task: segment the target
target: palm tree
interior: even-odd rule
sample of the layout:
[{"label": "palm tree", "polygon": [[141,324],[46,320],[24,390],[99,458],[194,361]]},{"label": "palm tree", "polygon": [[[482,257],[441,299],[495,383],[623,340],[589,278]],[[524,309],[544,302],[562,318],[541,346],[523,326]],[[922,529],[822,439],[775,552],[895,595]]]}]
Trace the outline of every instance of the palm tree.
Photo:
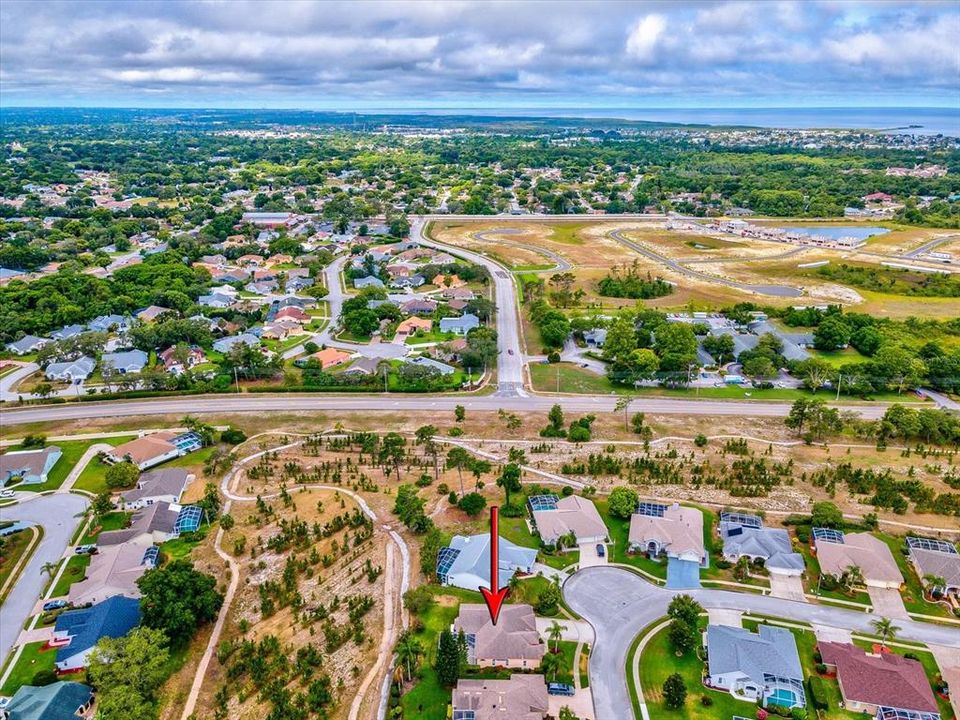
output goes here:
[{"label": "palm tree", "polygon": [[864,582],[864,577],[861,568],[855,565],[851,565],[845,569],[841,577],[841,583],[848,593],[852,593],[855,586],[862,585]]},{"label": "palm tree", "polygon": [[563,630],[566,628],[555,620],[554,620],[548,629],[548,636],[550,641],[554,642],[553,652],[557,653],[559,649],[559,642],[562,638]]},{"label": "palm tree", "polygon": [[408,680],[412,679],[413,668],[417,666],[419,659],[423,652],[421,644],[415,639],[410,631],[404,631],[399,637],[395,648],[399,662],[406,667]]},{"label": "palm tree", "polygon": [[558,653],[550,653],[548,652],[542,657],[540,669],[546,675],[551,675],[554,680],[557,673],[562,666],[563,656]]},{"label": "palm tree", "polygon": [[946,581],[944,577],[929,573],[922,576],[922,583],[924,588],[929,594],[932,599],[937,589],[943,589],[946,585]]},{"label": "palm tree", "polygon": [[519,577],[515,574],[513,574],[508,582],[508,587],[511,593],[515,595],[519,588],[521,582]]},{"label": "palm tree", "polygon": [[870,624],[881,638],[881,648],[885,648],[887,640],[893,639],[897,635],[901,628],[893,624],[892,620],[885,618],[880,618],[872,620]]},{"label": "palm tree", "polygon": [[58,568],[60,563],[51,562],[47,562],[42,565],[41,569],[41,573],[45,573],[51,578]]}]

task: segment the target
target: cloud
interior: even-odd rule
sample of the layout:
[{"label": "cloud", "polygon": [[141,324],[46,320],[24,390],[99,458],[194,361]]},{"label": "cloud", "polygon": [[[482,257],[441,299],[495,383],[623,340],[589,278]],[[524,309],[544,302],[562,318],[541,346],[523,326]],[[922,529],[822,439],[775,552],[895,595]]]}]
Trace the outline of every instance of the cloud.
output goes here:
[{"label": "cloud", "polygon": [[589,3],[485,0],[322,2],[232,0],[193,2],[87,0],[83,3],[38,0],[0,3],[0,92],[18,104],[150,104],[159,93],[170,104],[310,105],[321,101],[346,106],[372,102],[495,104],[549,103],[567,106],[606,106],[623,103],[707,105],[732,99],[759,105],[801,101],[808,95],[842,104],[874,103],[903,104],[905,96],[932,104],[955,105],[960,89],[960,59],[954,39],[960,35],[960,7],[955,3],[795,1],[662,1],[595,0]]}]

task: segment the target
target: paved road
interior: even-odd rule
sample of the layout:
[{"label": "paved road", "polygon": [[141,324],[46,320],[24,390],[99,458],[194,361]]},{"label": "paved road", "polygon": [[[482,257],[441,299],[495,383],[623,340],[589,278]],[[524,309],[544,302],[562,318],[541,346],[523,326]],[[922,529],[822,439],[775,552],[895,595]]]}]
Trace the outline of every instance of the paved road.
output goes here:
[{"label": "paved road", "polygon": [[[616,396],[475,396],[459,394],[436,396],[400,396],[393,394],[354,396],[314,394],[239,394],[73,403],[3,409],[3,425],[113,417],[127,417],[171,414],[179,416],[204,414],[343,411],[383,412],[422,411],[451,411],[458,404],[477,411],[546,412],[556,402],[567,412],[580,413],[613,412]],[[757,417],[785,417],[790,409],[790,403],[717,400],[689,400],[639,397],[631,402],[631,410],[657,414]],[[856,412],[866,419],[879,419],[889,406],[879,403],[874,405],[844,405],[839,407]]]},{"label": "paved road", "polygon": [[19,520],[44,527],[44,535],[15,585],[0,609],[0,659],[6,658],[37,601],[48,578],[41,570],[45,563],[60,561],[80,520],[79,515],[85,511],[89,503],[84,496],[65,493],[37,496],[9,507],[0,508],[0,521]]},{"label": "paved road", "polygon": [[[570,577],[563,586],[563,594],[569,606],[594,627],[597,639],[590,657],[590,679],[598,718],[623,718],[631,705],[626,679],[627,651],[640,630],[664,614],[674,592],[653,585],[627,570],[613,567],[596,567],[583,570]],[[823,605],[816,605],[777,598],[722,590],[702,589],[689,592],[706,608],[723,608],[759,613],[781,618],[872,633],[870,622],[875,615]],[[960,629],[898,619],[900,639],[960,647]]]},{"label": "paved road", "polygon": [[745,291],[764,295],[780,297],[798,297],[802,295],[802,289],[783,285],[759,285],[744,283],[694,270],[673,259],[669,258],[651,250],[629,239],[619,229],[611,232],[609,236],[629,248],[650,259],[663,265],[680,274],[705,282],[722,285]]},{"label": "paved road", "polygon": [[900,257],[907,258],[915,258],[920,255],[930,252],[940,245],[955,239],[960,236],[955,234],[938,238],[924,244],[919,247],[905,253]]},{"label": "paved road", "polygon": [[498,387],[496,395],[500,397],[522,397],[526,395],[523,379],[523,360],[520,343],[520,326],[514,276],[511,272],[498,263],[481,254],[436,242],[428,238],[424,233],[425,223],[418,219],[411,226],[410,237],[423,245],[438,248],[487,268],[494,282],[497,319],[498,345],[497,377]]},{"label": "paved road", "polygon": [[[535,271],[539,272],[565,272],[573,269],[573,264],[563,256],[553,251],[536,245],[510,240],[504,240],[503,235],[524,235],[524,231],[517,228],[497,228],[492,230],[474,233],[473,238],[479,241],[505,245],[527,250],[546,257],[556,263],[553,268]],[[511,272],[529,272],[527,271],[517,270]]]},{"label": "paved road", "polygon": [[21,381],[35,372],[40,369],[38,364],[30,362],[22,364],[20,368],[11,372],[2,378],[0,378],[0,400],[11,402],[16,402],[20,394],[13,390]]}]

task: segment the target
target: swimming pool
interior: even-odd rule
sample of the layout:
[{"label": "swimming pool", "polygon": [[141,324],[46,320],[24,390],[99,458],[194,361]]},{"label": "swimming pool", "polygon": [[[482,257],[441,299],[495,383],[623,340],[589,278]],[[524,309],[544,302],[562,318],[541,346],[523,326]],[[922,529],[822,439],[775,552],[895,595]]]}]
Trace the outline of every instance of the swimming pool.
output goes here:
[{"label": "swimming pool", "polygon": [[798,697],[794,691],[784,688],[776,688],[767,698],[768,704],[775,704],[790,708],[797,704]]}]

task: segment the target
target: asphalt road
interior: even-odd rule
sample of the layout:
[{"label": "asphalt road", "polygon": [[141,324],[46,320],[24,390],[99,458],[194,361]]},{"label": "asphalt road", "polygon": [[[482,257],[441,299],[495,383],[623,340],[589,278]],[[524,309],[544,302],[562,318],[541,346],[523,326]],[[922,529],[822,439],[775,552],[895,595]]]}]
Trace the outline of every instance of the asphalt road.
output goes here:
[{"label": "asphalt road", "polygon": [[89,503],[85,496],[67,493],[39,495],[10,507],[0,508],[0,521],[19,520],[44,527],[44,536],[0,609],[0,659],[6,658],[40,596],[48,576],[40,570],[46,562],[57,562],[61,559],[80,520],[77,516],[85,511]]},{"label": "asphalt road", "polygon": [[[241,394],[72,403],[3,409],[3,426],[95,418],[143,416],[169,414],[182,416],[200,414],[343,411],[384,412],[393,413],[405,411],[451,411],[458,404],[477,411],[516,411],[546,412],[556,402],[567,412],[586,413],[614,412],[616,396],[474,396],[455,394],[432,396],[388,394],[355,396],[312,394]],[[719,416],[784,417],[789,413],[790,402],[744,402],[724,400],[694,400],[659,398],[640,398],[631,402],[630,409],[655,414],[673,414]],[[841,407],[858,412],[865,419],[881,418],[888,405],[876,404],[863,406],[845,405]]]},{"label": "asphalt road", "polygon": [[[627,570],[613,567],[595,567],[582,570],[569,578],[563,586],[563,595],[568,605],[592,625],[597,636],[590,658],[590,681],[598,718],[624,718],[631,704],[626,678],[628,649],[640,630],[664,615],[674,592],[653,585]],[[706,608],[724,608],[757,613],[785,619],[872,633],[870,622],[875,615],[824,605],[818,605],[746,593],[708,589],[688,591]],[[897,620],[899,639],[960,647],[960,629],[907,620]]]}]

